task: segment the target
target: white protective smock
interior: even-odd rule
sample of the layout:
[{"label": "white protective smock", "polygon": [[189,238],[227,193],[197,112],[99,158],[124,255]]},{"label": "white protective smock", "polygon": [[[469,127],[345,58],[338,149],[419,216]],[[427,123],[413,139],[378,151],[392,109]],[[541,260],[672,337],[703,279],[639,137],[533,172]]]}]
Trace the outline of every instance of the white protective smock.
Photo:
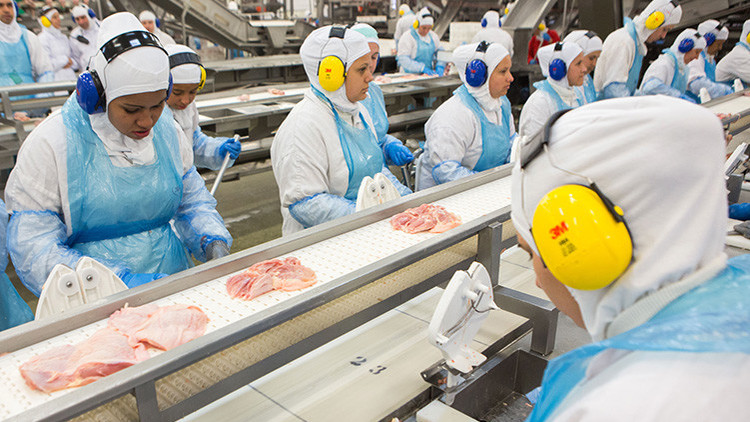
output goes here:
[{"label": "white protective smock", "polygon": [[162,31],[157,25],[157,20],[156,16],[153,12],[149,11],[142,11],[139,15],[139,20],[141,23],[150,21],[154,23],[154,29],[153,34],[157,36],[163,46],[176,44],[175,40],[169,35]]},{"label": "white protective smock", "polygon": [[[571,32],[564,38],[563,42],[573,42],[578,44],[583,50],[584,57],[593,53],[602,51],[602,42],[601,38],[591,31],[583,30],[577,30]],[[583,86],[573,88],[579,92],[579,94],[586,104],[597,100],[597,94],[591,74],[585,74]]]},{"label": "white protective smock", "polygon": [[741,79],[746,86],[750,85],[750,41],[747,39],[750,34],[750,20],[746,20],[743,25],[743,29],[739,41],[731,51],[718,62],[716,69],[716,82],[731,82],[737,78]]},{"label": "white protective smock", "polygon": [[48,56],[37,35],[17,23],[15,13],[10,24],[0,23],[0,60],[2,64],[0,72],[0,85],[9,85],[38,82],[52,82],[54,77]]},{"label": "white protective smock", "polygon": [[100,23],[95,19],[91,19],[88,15],[88,8],[79,5],[72,8],[72,14],[73,18],[84,17],[89,21],[88,29],[84,29],[79,25],[70,32],[70,45],[72,52],[72,56],[77,64],[77,68],[82,71],[87,69],[91,57],[95,55],[97,51],[97,43],[100,27]]},{"label": "white protective smock", "polygon": [[527,100],[522,109],[519,121],[519,136],[524,137],[533,136],[546,122],[551,115],[560,110],[578,107],[584,103],[582,93],[569,84],[567,75],[560,80],[555,80],[549,76],[549,63],[557,57],[563,60],[567,68],[583,51],[577,43],[562,42],[562,50],[558,52],[554,51],[555,43],[540,48],[537,54],[542,72],[546,79],[534,84],[535,90]]},{"label": "white protective smock", "polygon": [[413,23],[416,18],[416,16],[408,5],[404,4],[400,6],[399,11],[403,11],[403,15],[398,19],[395,30],[393,38],[395,42],[395,47],[398,52],[399,41],[403,35],[409,31],[413,27]]},{"label": "white protective smock", "polygon": [[[399,38],[398,46],[397,61],[399,66],[400,72],[413,73],[422,73],[435,74],[434,70],[444,64],[440,63],[435,64],[437,51],[443,50],[440,43],[440,39],[435,32],[431,30],[424,36],[418,34],[417,30],[412,27]],[[434,19],[430,16],[430,12],[425,6],[417,15],[415,19],[419,21],[419,25],[434,25]]]},{"label": "white protective smock", "polygon": [[687,28],[680,33],[670,48],[665,50],[649,67],[645,73],[638,94],[642,95],[667,95],[687,100],[693,102],[697,102],[686,94],[688,79],[688,69],[684,59],[686,53],[680,51],[679,46],[685,39],[691,39],[694,44],[693,50],[703,50],[706,46],[705,38],[692,28]]},{"label": "white protective smock", "polygon": [[[658,29],[650,30],[645,26],[645,22],[650,13],[659,12],[664,13],[665,19],[664,25],[676,25],[681,18],[682,10],[680,6],[676,6],[669,0],[653,0],[644,10],[630,22],[626,19],[625,26],[614,31],[607,36],[602,47],[602,53],[597,62],[594,75],[594,85],[601,98],[613,98],[633,95],[638,85],[642,61],[647,52],[646,41],[650,35]],[[632,29],[638,41],[636,42],[630,32]]]},{"label": "white protective smock", "polygon": [[477,43],[483,41],[490,43],[498,43],[504,46],[509,51],[511,58],[513,57],[514,47],[512,36],[506,31],[501,28],[500,15],[497,11],[491,10],[484,14],[481,22],[482,27],[472,39],[471,43]]},{"label": "white protective smock", "polygon": [[716,65],[715,56],[707,53],[710,46],[708,42],[709,37],[713,38],[715,41],[728,39],[729,31],[727,27],[721,26],[719,21],[710,19],[701,23],[698,27],[698,32],[706,38],[707,46],[701,53],[699,58],[688,63],[688,90],[697,99],[699,99],[701,89],[705,87],[711,98],[716,98],[733,93],[733,88],[727,84],[716,82]]},{"label": "white protective smock", "polygon": [[[41,25],[42,30],[39,35],[39,39],[46,52],[48,55],[54,76],[54,81],[71,81],[76,80],[76,75],[75,71],[79,69],[77,61],[73,59],[73,54],[69,38],[58,29],[53,26],[46,27]],[[59,13],[56,9],[52,9],[44,15],[48,18]],[[72,64],[68,65],[71,60]]]},{"label": "white protective smock", "polygon": [[[588,184],[582,177],[589,177],[608,198],[623,210],[634,244],[633,260],[627,270],[612,284],[602,289],[585,291],[568,288],[579,305],[585,326],[595,341],[614,340],[621,334],[635,332],[677,298],[713,278],[725,268],[724,241],[727,221],[726,192],[723,170],[725,144],[721,124],[710,111],[681,100],[664,96],[644,96],[596,102],[567,113],[552,128],[548,152],[543,152],[523,169],[517,164],[512,173],[512,219],[518,233],[537,252],[529,227],[536,205],[548,191],[565,184]],[[569,421],[702,421],[706,420],[743,421],[750,412],[746,394],[750,386],[750,355],[740,353],[703,351],[696,353],[685,351],[610,348],[596,354],[587,366],[562,373],[583,373],[583,378],[574,386],[555,388],[553,373],[547,373],[534,412],[553,409],[542,415],[531,414],[530,420]],[[572,351],[550,362],[549,370],[559,360],[585,358],[587,346]],[[667,332],[665,341],[691,343],[692,337],[688,334],[680,341],[681,332]],[[745,328],[739,332],[715,334],[716,339],[748,335]],[[675,180],[666,169],[679,169],[681,177]],[[633,142],[653,139],[654,133],[659,133],[659,142]],[[557,396],[553,403],[545,402],[545,395]]]},{"label": "white protective smock", "polygon": [[[421,190],[452,180],[472,174],[483,153],[482,121],[465,103],[458,94],[455,94],[437,108],[425,125],[425,133],[426,139],[424,152],[419,159],[417,168],[418,176],[417,190]],[[493,72],[501,61],[510,54],[501,44],[490,44],[485,53],[476,52],[477,44],[468,44],[458,47],[454,52],[453,61],[464,86],[476,101],[490,124],[499,126],[510,134],[510,144],[515,141],[516,134],[513,119],[503,119],[503,104],[510,105],[506,97],[491,98],[488,81],[479,87],[472,87],[466,83],[465,70],[470,60],[481,59],[486,63],[489,74]],[[434,170],[440,166],[443,174],[437,178],[447,180],[435,180]],[[453,163],[453,168],[444,168]],[[508,127],[503,127],[506,120]]]}]

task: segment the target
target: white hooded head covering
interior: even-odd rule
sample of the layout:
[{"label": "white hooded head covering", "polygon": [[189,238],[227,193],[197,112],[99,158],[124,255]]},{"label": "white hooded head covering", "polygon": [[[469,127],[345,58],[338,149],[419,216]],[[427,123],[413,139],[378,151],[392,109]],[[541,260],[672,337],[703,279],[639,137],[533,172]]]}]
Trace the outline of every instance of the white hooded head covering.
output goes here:
[{"label": "white hooded head covering", "polygon": [[642,42],[645,42],[650,35],[659,28],[651,30],[645,27],[645,22],[650,14],[658,11],[663,13],[665,17],[665,22],[661,25],[677,25],[681,19],[682,11],[681,6],[676,6],[669,0],[652,0],[650,4],[637,16],[633,20],[639,37]]},{"label": "white hooded head covering", "polygon": [[44,26],[41,22],[41,17],[43,16],[50,20],[55,14],[59,15],[59,11],[53,7],[48,7],[43,9],[39,21],[42,32],[49,32],[56,37],[63,36],[60,30],[52,25],[48,27]]},{"label": "white hooded head covering", "polygon": [[156,17],[154,13],[150,11],[146,10],[143,10],[139,15],[139,20],[140,22],[149,21],[156,21]]},{"label": "white hooded head covering", "polygon": [[300,49],[300,54],[306,74],[311,84],[331,101],[337,109],[351,114],[358,110],[358,104],[350,102],[346,95],[345,85],[341,86],[338,90],[331,92],[324,90],[318,80],[318,67],[321,60],[326,57],[332,55],[338,57],[345,65],[345,70],[348,72],[353,63],[358,59],[369,54],[370,50],[366,38],[361,33],[347,29],[343,39],[329,36],[332,26],[326,26],[314,30],[305,40]]},{"label": "white hooded head covering", "polygon": [[419,23],[419,26],[428,25],[434,25],[434,20],[429,9],[427,7],[423,7],[417,14],[417,19]]},{"label": "white hooded head covering", "polygon": [[493,10],[489,10],[484,14],[483,19],[486,23],[485,28],[500,28],[500,16],[499,12]]},{"label": "white hooded head covering", "polygon": [[[723,252],[727,218],[727,201],[723,170],[725,144],[721,123],[711,111],[679,99],[665,96],[638,96],[595,102],[573,110],[561,117],[551,130],[549,152],[543,152],[522,170],[518,160],[512,174],[512,220],[520,236],[539,254],[529,228],[536,206],[546,193],[564,184],[587,184],[586,180],[552,167],[550,157],[556,167],[590,178],[610,200],[621,207],[630,230],[634,246],[633,261],[625,272],[612,284],[599,290],[586,291],[568,288],[580,307],[585,326],[595,340],[606,338],[609,324],[638,300],[703,268],[721,265],[727,260]],[[654,133],[660,133],[658,142],[654,142]],[[521,153],[528,144],[521,144]]]},{"label": "white hooded head covering", "polygon": [[[491,43],[485,52],[476,51],[479,43],[473,43],[460,46],[453,51],[453,60],[460,78],[465,85],[469,92],[477,101],[484,110],[491,111],[496,111],[500,109],[502,103],[500,98],[495,99],[491,97],[489,89],[489,77],[502,60],[509,55],[508,50],[502,45],[498,43]],[[466,83],[466,68],[469,63],[476,59],[484,61],[487,66],[487,81],[481,87],[473,87]]]},{"label": "white hooded head covering", "polygon": [[399,8],[399,15],[403,16],[412,13],[411,9],[408,4],[402,4]]},{"label": "white hooded head covering", "polygon": [[562,49],[559,51],[555,51],[555,46],[558,44],[550,44],[539,49],[537,55],[542,72],[552,86],[565,89],[567,88],[571,88],[567,77],[564,77],[560,80],[555,80],[549,77],[549,66],[553,59],[560,58],[565,62],[566,68],[569,68],[574,59],[584,51],[577,43],[571,42],[562,42]]},{"label": "white hooded head covering", "polygon": [[88,17],[88,9],[83,5],[79,5],[74,7],[73,8],[71,12],[71,13],[74,19],[78,17],[84,16]]},{"label": "white hooded head covering", "polygon": [[366,39],[368,43],[374,43],[379,44],[379,40],[377,31],[371,26],[365,23],[357,23],[351,27],[352,30],[361,33]]},{"label": "white hooded head covering", "polygon": [[745,21],[743,25],[743,29],[740,37],[739,42],[745,44],[745,45],[749,45],[747,39],[749,33],[750,35],[750,19],[749,19]]},{"label": "white hooded head covering", "polygon": [[728,39],[728,35],[729,33],[727,28],[723,26],[719,29],[720,22],[718,20],[710,19],[705,21],[698,25],[697,31],[703,36],[709,33],[713,34],[717,40],[724,40]]},{"label": "white hooded head covering", "polygon": [[17,16],[14,7],[13,18],[10,24],[6,24],[0,21],[0,42],[10,43],[14,43],[18,42],[22,34],[22,29],[18,24],[16,20]]},{"label": "white hooded head covering", "polygon": [[[171,69],[171,73],[174,84],[196,84],[200,82],[201,76],[201,69],[199,65],[192,63],[185,63],[177,66]],[[170,57],[179,53],[190,53],[197,54],[195,51],[188,47],[183,45],[172,44],[165,47]]]},{"label": "white hooded head covering", "polygon": [[684,65],[684,61],[683,58],[685,54],[679,51],[679,46],[682,41],[686,39],[691,39],[694,41],[694,45],[693,49],[705,49],[706,45],[706,40],[699,32],[692,28],[687,28],[679,34],[675,40],[670,48],[677,58],[680,65]]},{"label": "white hooded head covering", "polygon": [[576,43],[582,48],[584,56],[587,56],[592,53],[597,51],[601,51],[603,43],[600,37],[597,36],[594,32],[585,30],[576,30],[566,36],[563,41],[565,43]]}]

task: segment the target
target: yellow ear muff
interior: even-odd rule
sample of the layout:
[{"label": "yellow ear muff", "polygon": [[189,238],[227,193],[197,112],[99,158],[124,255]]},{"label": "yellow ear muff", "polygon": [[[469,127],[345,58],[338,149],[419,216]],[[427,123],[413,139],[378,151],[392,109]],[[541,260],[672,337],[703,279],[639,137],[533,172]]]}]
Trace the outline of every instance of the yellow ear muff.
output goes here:
[{"label": "yellow ear muff", "polygon": [[[601,196],[591,188],[580,185],[563,185],[547,193],[537,206],[533,216],[532,227],[532,234],[542,260],[553,275],[562,283],[572,288],[582,290],[593,290],[605,287],[618,278],[627,268],[631,262],[633,251],[633,244],[625,222],[622,210],[616,206],[612,206],[612,212],[605,204]],[[618,214],[619,221],[614,217],[613,212]]]},{"label": "yellow ear muff", "polygon": [[403,10],[399,10],[399,16],[403,16],[405,13],[405,11]]},{"label": "yellow ear muff", "polygon": [[538,26],[538,28],[540,31],[544,31],[546,29],[546,25],[544,23],[540,23]]},{"label": "yellow ear muff", "polygon": [[198,91],[202,90],[205,84],[206,80],[206,72],[205,68],[201,65],[199,65],[200,71],[200,79],[199,84],[197,88]]},{"label": "yellow ear muff", "polygon": [[344,84],[346,75],[345,66],[341,59],[335,56],[328,56],[322,59],[318,68],[318,80],[322,88],[330,92],[336,91],[338,89]]},{"label": "yellow ear muff", "polygon": [[660,27],[665,21],[665,17],[663,12],[659,11],[655,11],[648,16],[645,22],[646,28],[650,30],[654,30]]},{"label": "yellow ear muff", "polygon": [[507,15],[509,13],[509,9],[507,6],[504,10],[504,15]]},{"label": "yellow ear muff", "polygon": [[749,45],[750,44],[750,31],[746,37],[746,41]]},{"label": "yellow ear muff", "polygon": [[418,29],[419,25],[419,20],[417,19],[415,19],[412,25],[414,29]]},{"label": "yellow ear muff", "polygon": [[52,26],[51,22],[46,16],[42,16],[40,19],[41,22],[43,26],[48,28]]}]

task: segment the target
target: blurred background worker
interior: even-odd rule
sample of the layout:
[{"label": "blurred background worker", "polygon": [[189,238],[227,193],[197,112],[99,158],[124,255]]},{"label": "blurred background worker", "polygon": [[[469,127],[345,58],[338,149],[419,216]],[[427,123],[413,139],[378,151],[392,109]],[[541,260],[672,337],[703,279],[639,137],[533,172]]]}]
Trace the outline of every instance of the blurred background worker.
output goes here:
[{"label": "blurred background worker", "polygon": [[[313,31],[302,44],[300,55],[312,89],[305,92],[304,99],[296,104],[277,131],[271,147],[271,156],[274,174],[279,190],[283,220],[282,233],[287,235],[355,212],[357,195],[363,178],[382,173],[397,186],[401,183],[387,169],[373,123],[361,101],[367,97],[369,84],[373,79],[370,67],[370,50],[367,40],[361,33],[340,26],[326,26]],[[400,192],[409,192],[403,187],[398,187]]]},{"label": "blurred background worker", "polygon": [[[377,138],[378,143],[383,151],[386,160],[386,164],[401,166],[413,161],[414,157],[411,151],[398,139],[388,134],[389,124],[383,93],[377,83],[370,81],[367,96],[368,97],[361,101],[368,113],[373,123]],[[379,45],[377,32],[374,28],[367,24],[360,23],[352,26],[352,30],[360,33],[366,37],[370,51],[369,56],[370,70],[373,75],[379,59]],[[406,188],[399,184],[396,187]]]},{"label": "blurred background worker", "polygon": [[85,6],[79,5],[73,8],[71,13],[77,25],[70,33],[70,44],[72,52],[72,57],[77,64],[77,68],[82,71],[86,69],[89,63],[90,58],[96,54],[97,50],[97,43],[100,25],[98,21],[92,19],[88,14],[88,10]]},{"label": "blurred background worker", "polygon": [[682,8],[669,0],[653,0],[641,13],[631,20],[627,17],[624,27],[618,29],[608,35],[603,43],[601,55],[597,63],[594,76],[595,87],[601,99],[630,96],[634,95],[638,85],[643,59],[647,52],[646,42],[651,43],[665,38],[668,31],[681,21]]},{"label": "blurred background worker", "polygon": [[509,33],[501,28],[502,25],[499,12],[492,10],[485,13],[480,23],[482,27],[472,39],[472,43],[478,43],[482,41],[489,43],[498,43],[504,46],[509,52],[511,59],[513,58],[513,38]]},{"label": "blurred background worker", "polygon": [[417,165],[417,191],[462,178],[509,162],[511,148],[516,134],[509,101],[505,96],[513,79],[510,72],[511,60],[509,53],[505,47],[497,43],[490,44],[483,42],[463,45],[454,50],[454,61],[463,84],[454,91],[454,95],[436,110],[425,125],[425,150]]},{"label": "blurred background worker", "polygon": [[0,0],[0,86],[10,86],[20,84],[39,82],[53,82],[54,75],[46,52],[35,34],[18,24],[16,20],[17,12],[17,6],[13,0]]},{"label": "blurred background worker", "polygon": [[[727,199],[724,175],[725,142],[721,123],[711,111],[679,99],[662,96],[643,96],[592,103],[549,120],[550,129],[520,146],[520,159],[512,171],[512,217],[521,247],[531,254],[537,283],[558,308],[589,333],[594,341],[550,361],[545,371],[541,395],[527,421],[660,421],[667,419],[698,421],[706,420],[743,421],[750,412],[746,391],[750,388],[750,261],[749,254],[728,260],[724,252],[727,218]],[[553,238],[548,233],[563,220],[568,230]],[[680,168],[680,179],[664,177],[664,168]],[[563,243],[576,247],[561,249]]]},{"label": "blurred background worker", "polygon": [[4,202],[0,200],[0,306],[0,331],[28,322],[34,319],[34,315],[29,307],[20,296],[8,277],[5,272],[8,262],[8,254],[6,244],[6,237],[8,221],[8,215]]},{"label": "blurred background worker", "polygon": [[414,73],[419,73],[437,76],[444,75],[446,63],[437,61],[437,51],[442,50],[439,37],[432,29],[434,23],[434,19],[429,10],[425,7],[418,12],[417,17],[409,31],[402,35],[399,41],[397,60],[401,72]]},{"label": "blurred background worker", "polygon": [[546,79],[533,84],[536,89],[531,95],[524,105],[519,120],[519,134],[523,137],[530,137],[543,127],[548,118],[558,111],[578,107],[584,104],[582,92],[573,88],[581,87],[587,70],[584,64],[584,56],[582,48],[576,43],[562,42],[543,47],[538,51],[539,64]]},{"label": "blurred background worker", "polygon": [[583,49],[583,63],[586,69],[583,85],[580,87],[573,88],[580,91],[585,103],[590,103],[597,100],[597,94],[591,74],[594,70],[598,59],[601,54],[602,46],[602,40],[592,31],[582,30],[578,30],[572,32],[565,37],[564,43],[576,43]]},{"label": "blurred background worker", "polygon": [[401,37],[412,29],[414,21],[416,20],[416,16],[411,9],[408,4],[402,4],[399,8],[399,15],[400,17],[397,22],[393,37],[395,44],[395,51],[392,53],[396,54],[398,50],[398,44]]},{"label": "blurred background worker", "polygon": [[640,95],[667,95],[695,102],[697,101],[686,94],[689,70],[687,64],[699,58],[700,54],[706,46],[706,41],[695,29],[689,28],[679,34],[670,48],[665,50],[649,67],[644,75],[640,90]]},{"label": "blurred background worker", "polygon": [[742,31],[739,41],[731,51],[723,58],[718,63],[716,69],[716,78],[717,82],[724,82],[731,83],[734,79],[739,78],[745,86],[750,85],[750,19],[744,22]]},{"label": "blurred background worker", "polygon": [[544,22],[542,22],[535,28],[528,45],[527,63],[532,64],[538,63],[537,58],[537,53],[540,47],[541,47],[562,41],[559,35],[555,30],[548,28]]},{"label": "blurred background worker", "polygon": [[729,85],[716,82],[716,62],[715,57],[720,52],[723,47],[724,43],[728,38],[729,32],[718,20],[710,19],[698,25],[698,31],[705,39],[706,45],[698,60],[691,61],[688,65],[689,74],[688,79],[688,93],[693,95],[694,100],[698,100],[702,88],[706,89],[711,98],[717,98],[734,92]]},{"label": "blurred background worker", "polygon": [[169,35],[162,31],[157,24],[158,20],[154,13],[148,10],[144,10],[139,14],[139,19],[141,23],[148,31],[157,36],[157,37],[162,43],[162,45],[169,45],[176,44],[175,40]]},{"label": "blurred background worker", "polygon": [[187,139],[192,141],[192,148],[194,155],[194,163],[196,167],[217,170],[221,167],[225,156],[229,154],[231,160],[229,166],[233,165],[235,160],[241,152],[241,143],[232,138],[222,137],[211,137],[203,133],[199,126],[199,116],[195,101],[196,94],[202,89],[206,79],[206,73],[199,56],[190,48],[182,45],[171,44],[165,47],[169,55],[173,87],[167,103],[175,119],[184,132]]},{"label": "blurred background worker", "polygon": [[24,285],[37,296],[54,265],[61,263],[73,269],[81,256],[89,256],[110,267],[130,288],[192,267],[191,253],[199,262],[226,255],[232,240],[215,208],[216,204],[194,167],[191,144],[168,111],[162,113],[170,88],[169,57],[156,38],[146,32],[134,15],[122,11],[103,20],[98,43],[100,50],[92,60],[91,71],[79,76],[76,93],[70,96],[60,112],[53,113],[30,134],[22,146],[5,190],[6,200],[11,216],[8,232],[8,248],[16,271]]},{"label": "blurred background worker", "polygon": [[74,61],[69,39],[66,35],[61,32],[61,17],[59,11],[54,8],[46,8],[42,10],[42,15],[39,19],[42,27],[42,31],[38,37],[49,58],[54,75],[54,81],[71,81],[76,80],[76,76],[75,71],[78,70],[78,63]]}]

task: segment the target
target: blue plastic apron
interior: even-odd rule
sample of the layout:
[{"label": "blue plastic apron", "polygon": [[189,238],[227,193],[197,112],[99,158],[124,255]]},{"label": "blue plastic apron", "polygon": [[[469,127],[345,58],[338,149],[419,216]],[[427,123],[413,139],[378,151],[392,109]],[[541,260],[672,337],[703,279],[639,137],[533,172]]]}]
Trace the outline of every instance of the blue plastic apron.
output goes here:
[{"label": "blue plastic apron", "polygon": [[584,100],[586,104],[591,103],[597,101],[597,94],[594,83],[593,79],[590,74],[586,74],[584,78],[584,83],[582,88],[584,95]]},{"label": "blue plastic apron", "polygon": [[715,71],[716,73],[716,64],[706,55],[705,50],[701,51],[701,56],[704,61],[704,71],[708,79],[713,82],[716,82]]},{"label": "blue plastic apron", "polygon": [[422,40],[416,30],[412,28],[410,32],[417,44],[417,52],[414,60],[425,65],[425,69],[434,70],[433,61],[435,55],[436,49],[433,38],[428,34],[429,43]]},{"label": "blue plastic apron", "polygon": [[640,47],[641,43],[637,35],[637,32],[634,24],[630,18],[625,18],[624,22],[629,34],[635,45],[635,56],[628,73],[628,78],[626,84],[630,92],[631,97],[634,94],[638,86],[638,82],[644,56],[640,52]]},{"label": "blue plastic apron", "polygon": [[675,54],[671,49],[666,49],[661,52],[669,56],[672,60],[674,68],[674,72],[671,85],[671,88],[679,90],[681,94],[685,94],[687,87],[687,68],[683,66],[683,68],[681,71],[679,64],[678,59]]},{"label": "blue plastic apron", "polygon": [[569,393],[585,377],[588,366],[596,355],[608,349],[702,353],[741,353],[750,354],[750,270],[750,255],[742,255],[729,260],[727,268],[711,280],[683,295],[668,305],[645,324],[609,339],[578,348],[551,361],[544,373],[540,398],[527,421],[548,421]]},{"label": "blue plastic apron", "polygon": [[511,144],[514,134],[510,134],[510,123],[512,118],[509,101],[503,95],[501,108],[502,112],[502,127],[490,122],[474,97],[468,91],[465,85],[462,85],[453,92],[461,99],[462,103],[468,107],[480,121],[482,134],[482,152],[477,162],[472,170],[479,172],[505,164],[509,162],[511,148]]},{"label": "blue plastic apron", "polygon": [[378,144],[382,145],[385,140],[389,128],[389,124],[385,107],[384,97],[381,88],[374,82],[369,83],[368,95],[366,99],[361,101],[361,103],[368,111],[372,120],[377,137]]},{"label": "blue plastic apron", "polygon": [[[557,111],[559,111],[573,108],[562,100],[560,96],[550,84],[548,80],[547,79],[534,83],[533,86],[538,90],[545,92],[553,98],[557,106]],[[583,101],[580,97],[576,95],[576,100],[577,106],[583,105]]]},{"label": "blue plastic apron", "polygon": [[367,176],[373,177],[377,173],[381,172],[384,165],[384,157],[373,132],[360,112],[358,115],[364,127],[360,129],[342,120],[331,101],[315,87],[311,86],[314,93],[329,104],[334,115],[342,151],[349,171],[349,176],[347,190],[344,197],[350,200],[356,200],[362,179]]},{"label": "blue plastic apron", "polygon": [[34,315],[29,307],[21,297],[5,273],[8,261],[8,254],[6,246],[6,236],[8,221],[8,215],[4,202],[0,199],[0,230],[2,230],[2,234],[0,234],[0,331],[28,322],[34,319]]},{"label": "blue plastic apron", "polygon": [[92,258],[122,262],[134,273],[161,273],[172,274],[189,268],[192,263],[184,246],[172,229],[169,222],[175,215],[181,202],[183,191],[181,171],[182,167],[177,136],[172,114],[166,107],[153,129],[153,141],[156,158],[154,164],[131,167],[117,167],[113,165],[103,144],[92,128],[88,115],[79,107],[74,94],[66,102],[62,111],[66,127],[67,141],[68,198],[73,233],[66,242],[71,247]]},{"label": "blue plastic apron", "polygon": [[[0,41],[0,63],[2,63],[0,71],[0,86],[9,86],[27,83],[34,83],[32,65],[30,59],[30,55],[26,41],[26,30],[22,25],[22,35],[17,43],[11,44]],[[32,98],[32,95],[12,97],[14,99],[19,99]]]}]

